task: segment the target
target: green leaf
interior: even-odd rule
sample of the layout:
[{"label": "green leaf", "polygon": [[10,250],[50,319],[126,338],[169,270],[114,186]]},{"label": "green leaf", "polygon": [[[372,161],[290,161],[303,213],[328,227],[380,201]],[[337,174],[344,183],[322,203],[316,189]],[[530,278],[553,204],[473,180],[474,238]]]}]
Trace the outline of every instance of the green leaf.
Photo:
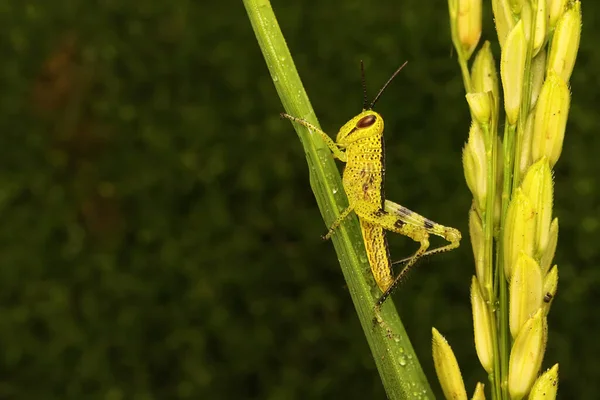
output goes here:
[{"label": "green leaf", "polygon": [[[418,394],[422,399],[434,397],[392,301],[385,302],[380,312],[383,321],[376,322],[374,310],[375,303],[380,294],[371,275],[357,217],[347,219],[335,233],[332,239],[353,301],[389,399],[402,399],[413,398]],[[288,114],[304,119],[315,125],[319,125],[307,95],[304,89],[272,9],[268,0],[244,0],[245,7],[274,83],[284,108]],[[328,148],[320,137],[302,126],[294,124],[307,158],[310,174],[311,186],[325,222],[329,226],[348,205],[339,173]],[[282,133],[289,129],[288,121],[282,121]]]}]

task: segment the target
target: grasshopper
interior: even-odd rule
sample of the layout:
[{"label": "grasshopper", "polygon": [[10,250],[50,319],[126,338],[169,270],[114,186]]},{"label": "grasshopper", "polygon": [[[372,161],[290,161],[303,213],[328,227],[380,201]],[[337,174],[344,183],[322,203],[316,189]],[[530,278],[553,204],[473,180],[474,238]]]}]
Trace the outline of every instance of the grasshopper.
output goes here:
[{"label": "grasshopper", "polygon": [[[458,230],[434,222],[401,205],[385,199],[384,190],[385,161],[383,131],[384,125],[382,116],[372,109],[382,93],[406,64],[401,65],[380,90],[372,102],[368,105],[364,70],[364,66],[361,60],[361,69],[363,92],[363,110],[340,128],[335,142],[323,131],[307,121],[284,113],[281,116],[306,127],[320,135],[332,152],[333,156],[346,164],[343,174],[343,186],[349,201],[349,206],[343,210],[330,227],[323,239],[329,239],[344,220],[353,212],[358,216],[369,262],[375,280],[382,293],[375,306],[380,307],[419,259],[424,256],[452,250],[460,245],[461,235]],[[386,235],[387,230],[407,236],[420,244],[419,248],[412,256],[398,262],[406,263],[400,273],[394,278]],[[429,250],[429,236],[433,234],[444,238],[448,244]]]}]

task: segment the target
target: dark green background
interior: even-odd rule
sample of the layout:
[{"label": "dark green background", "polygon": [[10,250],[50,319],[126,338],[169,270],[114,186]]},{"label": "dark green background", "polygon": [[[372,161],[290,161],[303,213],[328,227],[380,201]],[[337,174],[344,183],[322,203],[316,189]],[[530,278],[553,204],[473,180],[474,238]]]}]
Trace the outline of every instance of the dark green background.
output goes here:
[{"label": "dark green background", "polygon": [[[384,391],[343,281],[332,245],[319,240],[325,229],[309,187],[305,157],[290,123],[278,118],[281,106],[240,1],[76,0],[29,1],[11,0],[0,3],[1,48],[0,77],[0,399],[234,399],[385,398]],[[276,1],[273,5],[310,98],[324,128],[331,134],[362,107],[358,60],[365,59],[370,93],[374,93],[401,62],[410,62],[376,107],[386,118],[387,160],[387,196],[437,221],[466,231],[470,199],[461,168],[461,148],[466,139],[469,121],[459,70],[450,44],[446,1]],[[560,278],[559,291],[549,318],[550,331],[545,367],[559,361],[561,398],[592,398],[599,389],[598,293],[599,269],[597,176],[600,171],[598,119],[600,4],[587,1],[583,6],[583,33],[579,57],[572,79],[573,101],[564,150],[555,172],[555,213],[561,222],[557,260]],[[468,238],[459,250],[426,261],[393,296],[434,389],[439,391],[430,356],[431,326],[437,327],[451,341],[471,393],[477,380],[488,381],[474,353],[468,291],[473,265]],[[400,236],[391,240],[393,258],[403,258],[416,246]],[[486,8],[484,37],[494,39],[491,16]]]}]

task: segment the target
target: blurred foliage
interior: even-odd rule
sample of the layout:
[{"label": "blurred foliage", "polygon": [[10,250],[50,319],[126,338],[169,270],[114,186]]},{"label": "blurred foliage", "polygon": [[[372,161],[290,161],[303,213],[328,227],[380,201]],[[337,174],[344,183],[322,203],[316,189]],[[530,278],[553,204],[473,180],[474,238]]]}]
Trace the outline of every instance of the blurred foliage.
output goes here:
[{"label": "blurred foliage", "polygon": [[[55,0],[51,2],[11,0],[0,3],[2,59],[0,66],[0,139],[3,151],[0,160],[0,399],[225,399],[384,398],[384,393],[330,244],[319,241],[325,229],[309,188],[305,161],[291,125],[277,118],[281,108],[241,3],[176,0]],[[368,2],[355,0],[331,2],[277,0],[272,3],[322,125],[330,134],[360,110],[362,97],[358,61],[364,58],[371,95],[400,63],[409,59],[409,65],[377,105],[387,124],[387,196],[437,221],[466,231],[470,196],[463,180],[460,157],[469,122],[458,66],[452,53],[445,4],[415,0]],[[600,56],[594,47],[600,31],[600,3],[586,2],[583,11],[584,26],[579,58],[572,78],[573,102],[565,148],[556,170],[556,210],[561,228],[557,262],[560,267],[559,292],[550,315],[550,334],[545,366],[560,362],[560,396],[566,398],[593,398],[600,378],[597,306],[600,271],[598,178],[600,173],[598,125]],[[474,264],[467,239],[459,250],[428,260],[394,296],[432,385],[437,388],[430,356],[430,327],[435,325],[452,343],[469,388],[487,379],[474,354],[468,288]],[[400,259],[415,248],[406,238],[391,238],[393,256]],[[486,14],[486,38],[494,39],[490,13]]]}]

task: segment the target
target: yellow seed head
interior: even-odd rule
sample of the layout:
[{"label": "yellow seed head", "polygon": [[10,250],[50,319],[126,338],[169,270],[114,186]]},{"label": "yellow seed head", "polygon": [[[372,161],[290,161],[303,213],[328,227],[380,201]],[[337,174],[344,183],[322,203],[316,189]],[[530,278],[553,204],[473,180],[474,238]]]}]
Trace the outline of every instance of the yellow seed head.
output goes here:
[{"label": "yellow seed head", "polygon": [[518,117],[522,96],[522,92],[524,80],[524,72],[527,48],[523,22],[521,19],[509,33],[501,53],[501,65],[500,69],[504,93],[505,108],[508,121],[512,125],[516,124]]},{"label": "yellow seed head", "polygon": [[458,16],[458,0],[448,0],[449,12],[451,23],[451,24],[455,24],[457,16]]},{"label": "yellow seed head", "polygon": [[535,8],[537,1],[537,8],[535,11],[535,30],[533,33],[533,56],[537,55],[546,41],[547,33],[547,28],[546,24],[548,15],[546,5],[546,0],[536,0],[532,3]]},{"label": "yellow seed head", "polygon": [[557,291],[558,277],[558,269],[556,264],[548,273],[545,277],[543,283],[543,307],[545,315],[547,315],[550,309],[552,303]]},{"label": "yellow seed head", "polygon": [[480,382],[478,382],[475,389],[472,399],[473,400],[485,400],[484,384]]},{"label": "yellow seed head", "polygon": [[477,278],[473,277],[471,285],[471,300],[473,316],[475,345],[478,357],[482,366],[488,373],[492,373],[494,359],[492,335],[491,331],[492,325],[490,314],[478,282]]},{"label": "yellow seed head", "polygon": [[524,31],[526,40],[528,43],[530,40],[532,27],[533,15],[532,6],[529,1],[525,1],[522,5],[522,8],[520,14],[520,18],[523,22]]},{"label": "yellow seed head", "polygon": [[508,386],[510,395],[512,399],[521,399],[526,396],[532,386],[540,368],[545,351],[547,340],[547,321],[541,308],[536,314],[527,321],[514,341],[511,351],[509,363]]},{"label": "yellow seed head", "polygon": [[555,218],[551,223],[549,232],[548,241],[546,248],[541,256],[540,262],[540,266],[544,274],[546,274],[553,260],[555,253],[557,245],[558,233],[558,218]]},{"label": "yellow seed head", "polygon": [[478,92],[476,93],[467,93],[466,98],[470,109],[474,117],[480,125],[486,125],[490,123],[492,108],[493,97],[491,92],[484,93],[482,92]]},{"label": "yellow seed head", "polygon": [[514,267],[510,282],[509,293],[509,315],[510,329],[512,337],[516,338],[525,323],[542,305],[542,299],[543,281],[540,267],[534,259],[522,252],[521,252]]},{"label": "yellow seed head", "polygon": [[531,108],[534,108],[537,103],[538,98],[544,81],[546,69],[546,57],[547,53],[545,49],[537,54],[533,59],[531,63],[531,72],[532,76],[531,89]]},{"label": "yellow seed head", "polygon": [[515,24],[512,13],[510,5],[507,1],[503,0],[492,0],[492,5],[496,29],[498,36],[499,42],[501,47],[504,47],[505,42],[507,37],[509,33],[513,28]]},{"label": "yellow seed head", "polygon": [[558,20],[562,15],[565,11],[567,3],[567,0],[546,0],[548,12],[548,24],[549,29],[554,29]]},{"label": "yellow seed head", "polygon": [[532,388],[528,397],[528,400],[554,400],[556,397],[558,386],[558,372],[559,368],[557,363],[551,368],[549,369],[540,376],[535,382]]},{"label": "yellow seed head", "polygon": [[494,100],[494,107],[495,115],[498,115],[498,106],[500,97],[497,72],[489,41],[486,41],[482,47],[477,53],[471,69],[472,89],[475,92],[491,92]]},{"label": "yellow seed head", "polygon": [[508,207],[504,232],[504,270],[506,278],[510,281],[515,264],[520,253],[522,252],[531,257],[533,256],[535,237],[535,226],[536,218],[535,211],[528,196],[523,193],[521,188],[517,188],[515,193]]},{"label": "yellow seed head", "polygon": [[524,3],[528,3],[524,0],[509,0],[510,6],[513,13],[514,14],[520,14],[524,5]]},{"label": "yellow seed head", "polygon": [[559,19],[553,36],[551,48],[548,60],[548,72],[552,71],[561,76],[565,83],[569,81],[575,62],[579,46],[581,31],[581,5],[580,1],[575,1],[565,13]]},{"label": "yellow seed head", "polygon": [[566,83],[561,77],[551,72],[546,79],[542,87],[535,112],[535,117],[533,129],[532,148],[532,158],[534,162],[545,156],[549,159],[551,169],[554,166],[561,154],[568,115],[570,104],[570,93]]},{"label": "yellow seed head", "polygon": [[451,348],[445,338],[434,328],[432,328],[432,344],[434,364],[438,378],[444,394],[447,399],[466,400],[467,396],[462,377],[456,358]]},{"label": "yellow seed head", "polygon": [[485,209],[485,201],[487,194],[487,169],[485,145],[482,131],[477,123],[472,122],[467,143],[463,150],[463,167],[467,184],[475,199],[477,208],[481,211]]},{"label": "yellow seed head", "polygon": [[536,236],[534,254],[540,255],[543,254],[547,247],[550,234],[550,227],[552,219],[553,195],[553,190],[552,173],[546,157],[543,157],[532,165],[527,172],[521,186],[523,191],[530,199],[536,214]]},{"label": "yellow seed head", "polygon": [[[490,271],[486,268],[484,246],[484,241],[485,241],[481,218],[474,205],[473,205],[469,212],[469,230],[475,263],[476,275],[480,285],[484,288],[484,293],[488,293],[485,290],[491,289],[492,281],[492,271]],[[488,297],[484,294],[486,298]]]},{"label": "yellow seed head", "polygon": [[546,25],[548,14],[547,16],[546,1],[544,0],[530,0],[523,3],[520,17],[524,24],[525,37],[528,43],[532,41],[532,56],[535,56],[540,50],[546,42],[547,32]]},{"label": "yellow seed head", "polygon": [[482,0],[458,0],[457,31],[459,40],[465,53],[466,59],[469,59],[477,45],[481,36],[482,26]]}]

